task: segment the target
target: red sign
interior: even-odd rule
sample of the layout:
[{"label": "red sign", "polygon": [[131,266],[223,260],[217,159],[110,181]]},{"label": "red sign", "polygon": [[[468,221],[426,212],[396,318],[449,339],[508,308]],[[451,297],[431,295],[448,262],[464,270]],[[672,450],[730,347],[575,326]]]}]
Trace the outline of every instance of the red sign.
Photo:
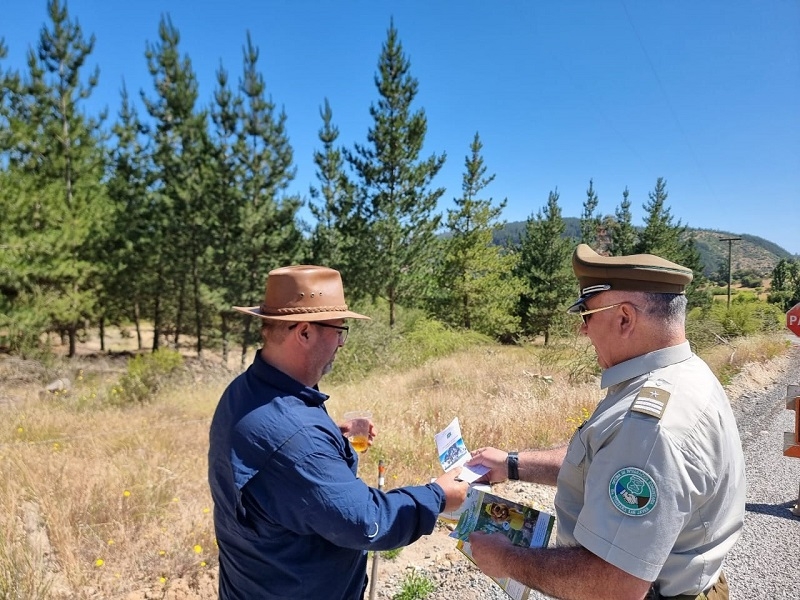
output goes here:
[{"label": "red sign", "polygon": [[800,336],[800,302],[791,308],[786,314],[786,324],[789,330],[793,332],[795,335]]}]

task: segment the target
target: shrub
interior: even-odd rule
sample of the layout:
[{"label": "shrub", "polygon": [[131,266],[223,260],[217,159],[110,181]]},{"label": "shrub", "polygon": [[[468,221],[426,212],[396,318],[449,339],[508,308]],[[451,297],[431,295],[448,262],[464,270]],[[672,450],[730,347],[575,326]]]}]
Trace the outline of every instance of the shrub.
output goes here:
[{"label": "shrub", "polygon": [[346,344],[340,349],[334,369],[326,380],[334,382],[355,381],[375,370],[404,369],[420,365],[429,359],[445,356],[459,350],[491,342],[489,338],[473,331],[454,329],[428,317],[422,310],[398,308],[395,326],[390,328],[388,322],[388,308],[385,302],[380,302],[354,307],[356,311],[372,317],[370,321],[348,321],[351,330]]},{"label": "shrub", "polygon": [[151,398],[166,385],[170,378],[183,363],[183,359],[178,351],[167,349],[159,349],[152,353],[139,355],[128,361],[126,372],[110,390],[109,403],[115,405],[137,402],[143,403]]},{"label": "shrub", "polygon": [[778,308],[772,305],[757,301],[749,301],[745,300],[732,302],[729,309],[720,303],[712,306],[711,317],[722,326],[723,335],[730,337],[738,337],[778,331],[781,326],[782,314]]},{"label": "shrub", "polygon": [[401,591],[393,596],[393,600],[423,600],[436,590],[436,586],[430,579],[423,575],[419,574],[414,570],[406,575],[402,583]]},{"label": "shrub", "polygon": [[381,557],[391,561],[397,559],[401,553],[404,547],[400,547],[394,549],[380,552]]}]

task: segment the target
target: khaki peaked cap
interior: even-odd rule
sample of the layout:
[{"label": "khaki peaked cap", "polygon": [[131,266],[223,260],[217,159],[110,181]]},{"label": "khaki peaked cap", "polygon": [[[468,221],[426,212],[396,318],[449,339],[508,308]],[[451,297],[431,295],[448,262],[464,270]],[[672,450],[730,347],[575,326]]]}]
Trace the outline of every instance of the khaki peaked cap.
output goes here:
[{"label": "khaki peaked cap", "polygon": [[567,311],[578,312],[577,305],[596,293],[610,290],[633,291],[672,294],[684,294],[686,286],[693,280],[693,270],[651,254],[642,254],[622,256],[601,256],[586,244],[579,244],[573,253],[572,262],[573,271],[579,282],[581,296]]},{"label": "khaki peaked cap", "polygon": [[338,271],[326,267],[310,265],[294,265],[275,269],[269,272],[266,283],[264,301],[261,305],[249,307],[233,306],[234,310],[264,319],[291,321],[319,321],[352,318],[359,319],[371,319],[369,317],[350,311],[345,301],[341,276]]}]

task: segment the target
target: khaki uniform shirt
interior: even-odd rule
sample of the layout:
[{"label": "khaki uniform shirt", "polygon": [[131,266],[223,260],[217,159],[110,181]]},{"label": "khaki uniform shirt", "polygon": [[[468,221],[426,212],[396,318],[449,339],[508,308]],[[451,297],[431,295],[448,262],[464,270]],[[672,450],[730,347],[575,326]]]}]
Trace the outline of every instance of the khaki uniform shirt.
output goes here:
[{"label": "khaki uniform shirt", "polygon": [[647,581],[658,581],[663,596],[700,593],[715,583],[721,571],[723,559],[740,535],[745,509],[745,483],[744,460],[737,426],[724,390],[706,364],[690,350],[689,342],[637,357],[604,371],[600,385],[609,392],[586,423],[573,436],[558,477],[555,502],[559,545],[579,545],[631,575]]}]

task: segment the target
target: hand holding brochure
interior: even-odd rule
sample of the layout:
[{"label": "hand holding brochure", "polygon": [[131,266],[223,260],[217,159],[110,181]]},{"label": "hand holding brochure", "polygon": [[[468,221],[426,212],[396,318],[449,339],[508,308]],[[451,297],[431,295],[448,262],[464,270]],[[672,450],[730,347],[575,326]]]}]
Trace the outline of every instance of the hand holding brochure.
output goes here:
[{"label": "hand holding brochure", "polygon": [[468,467],[463,465],[472,457],[467,449],[461,434],[459,422],[457,416],[445,429],[434,436],[440,461],[445,472],[456,467],[463,467],[458,478],[471,484],[490,470],[486,467],[479,465]]},{"label": "hand holding brochure", "polygon": [[[458,539],[456,547],[468,558],[472,560],[471,550],[468,538],[473,531],[482,531],[488,533],[500,533],[509,538],[514,545],[529,548],[542,548],[548,545],[555,520],[554,516],[549,514],[478,489],[471,488],[468,492],[467,499],[460,509],[461,513],[457,526],[450,536]],[[519,582],[509,578],[493,579],[513,600],[527,600],[530,595],[530,588]]]},{"label": "hand holding brochure", "polygon": [[[470,485],[465,502],[454,511],[440,515],[443,520],[457,523],[450,536],[457,539],[456,546],[472,562],[472,556],[468,539],[472,532],[500,533],[509,538],[514,545],[529,548],[540,548],[548,545],[555,521],[554,515],[491,494],[489,485]],[[462,438],[457,417],[443,431],[435,435],[439,459],[445,472],[457,466],[463,467],[459,478],[472,484],[490,469],[482,466],[467,467],[463,466],[471,456]],[[512,579],[492,579],[514,600],[528,600],[531,589]]]}]

